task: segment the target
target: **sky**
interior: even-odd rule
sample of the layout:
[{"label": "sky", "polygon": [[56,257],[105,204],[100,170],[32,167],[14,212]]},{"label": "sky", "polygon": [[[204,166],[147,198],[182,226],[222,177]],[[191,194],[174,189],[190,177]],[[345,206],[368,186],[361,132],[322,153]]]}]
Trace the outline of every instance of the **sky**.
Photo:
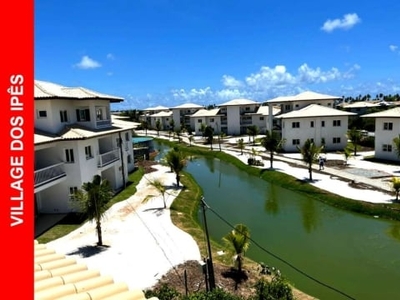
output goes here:
[{"label": "sky", "polygon": [[34,67],[35,79],[52,82],[66,86],[78,86],[125,98],[124,102],[111,105],[114,110],[143,109],[160,105],[170,107],[186,103],[194,103],[202,105],[218,104],[237,98],[266,101],[275,97],[293,95],[306,90],[338,96],[350,96],[400,93],[400,0],[365,1],[325,0],[294,1],[236,0],[135,0],[69,1],[37,0],[35,4],[35,20]]}]

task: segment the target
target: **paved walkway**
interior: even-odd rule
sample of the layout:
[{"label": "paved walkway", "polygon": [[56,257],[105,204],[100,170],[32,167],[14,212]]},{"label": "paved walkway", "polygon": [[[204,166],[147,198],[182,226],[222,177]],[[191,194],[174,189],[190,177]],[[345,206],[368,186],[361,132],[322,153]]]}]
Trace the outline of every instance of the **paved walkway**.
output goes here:
[{"label": "paved walkway", "polygon": [[[390,181],[393,176],[400,176],[400,166],[380,163],[376,163],[364,160],[364,157],[375,155],[373,150],[368,152],[359,152],[356,157],[349,158],[346,168],[340,169],[336,167],[324,167],[324,170],[319,171],[318,163],[313,166],[313,171],[322,173],[358,183],[363,183],[369,186],[373,189],[388,192],[392,192]],[[281,161],[296,165],[305,169],[307,167],[301,159],[301,153],[290,153],[286,154],[274,154],[274,161]],[[258,156],[262,158],[266,167],[269,167],[269,156],[263,147],[247,144],[243,152],[247,154],[251,153],[253,148],[258,152]],[[221,146],[221,150],[238,151],[235,141],[241,137],[226,138]],[[325,156],[327,160],[344,160],[343,154],[327,153]],[[160,133],[159,137],[155,131],[148,130],[146,135],[162,138],[168,138],[168,134]],[[196,137],[191,143],[197,146],[209,148],[209,145],[205,145],[195,142],[202,138]],[[185,143],[189,143],[189,139],[185,134],[180,137]],[[214,150],[219,149],[219,145],[214,143]],[[145,135],[145,132],[140,131],[136,131],[137,134]],[[382,175],[375,178],[374,173]],[[247,141],[247,137],[245,137],[245,142]]]}]

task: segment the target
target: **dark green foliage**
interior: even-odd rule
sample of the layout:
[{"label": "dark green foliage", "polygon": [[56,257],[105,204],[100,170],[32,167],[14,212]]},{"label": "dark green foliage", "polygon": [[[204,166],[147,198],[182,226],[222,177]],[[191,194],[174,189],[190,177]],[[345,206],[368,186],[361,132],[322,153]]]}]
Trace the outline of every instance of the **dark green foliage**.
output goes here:
[{"label": "dark green foliage", "polygon": [[221,289],[218,288],[208,292],[204,291],[198,292],[187,296],[183,296],[181,300],[243,300],[245,299],[239,296],[233,295]]},{"label": "dark green foliage", "polygon": [[291,300],[295,299],[290,286],[285,279],[279,276],[274,276],[270,282],[265,280],[261,279],[257,282],[255,286],[256,290],[255,296],[249,298],[249,300]]}]

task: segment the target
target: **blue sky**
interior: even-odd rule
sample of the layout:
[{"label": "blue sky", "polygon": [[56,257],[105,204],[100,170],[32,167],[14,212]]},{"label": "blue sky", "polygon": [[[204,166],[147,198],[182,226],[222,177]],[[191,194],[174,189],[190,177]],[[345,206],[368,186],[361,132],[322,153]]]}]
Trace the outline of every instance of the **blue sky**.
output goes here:
[{"label": "blue sky", "polygon": [[59,1],[39,0],[35,2],[35,26],[34,65],[35,79],[49,81],[67,86],[81,86],[101,92],[124,97],[125,101],[112,109],[141,109],[158,105],[173,106],[190,102],[204,105],[221,103],[236,98],[244,98],[263,101],[279,96],[291,95],[306,90],[341,96],[355,96],[368,93],[374,96],[378,93],[391,94],[400,93],[400,0],[364,1],[321,1],[197,0],[119,0],[107,1],[70,0],[61,5]]}]

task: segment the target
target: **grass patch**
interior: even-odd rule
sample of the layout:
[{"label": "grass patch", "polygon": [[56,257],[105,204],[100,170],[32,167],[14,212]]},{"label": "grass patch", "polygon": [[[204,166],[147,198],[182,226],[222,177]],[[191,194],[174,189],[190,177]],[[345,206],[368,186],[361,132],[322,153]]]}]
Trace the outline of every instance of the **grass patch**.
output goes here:
[{"label": "grass patch", "polygon": [[[64,218],[57,224],[36,238],[40,243],[47,243],[51,241],[62,237],[82,226],[83,223],[87,221],[85,216],[81,214],[73,214],[69,214]],[[121,191],[112,198],[108,204],[108,207],[110,207],[116,203],[123,201],[127,199],[132,195],[136,193],[136,186],[140,181],[144,174],[143,168],[140,168],[128,175],[127,187]]]},{"label": "grass patch", "polygon": [[[218,158],[236,166],[237,168],[271,183],[304,195],[312,199],[314,199],[343,210],[370,216],[378,216],[382,218],[400,221],[400,203],[387,204],[373,203],[355,200],[340,196],[315,187],[309,184],[303,182],[292,176],[273,170],[256,168],[245,164],[237,158],[220,151],[212,151],[205,148],[180,144],[160,139],[155,139],[159,142],[167,145],[171,147],[177,146],[191,155],[199,155]],[[307,172],[305,168],[305,174]]]},{"label": "grass patch", "polygon": [[[203,192],[201,188],[190,173],[182,172],[181,182],[184,187],[183,189],[175,199],[171,206],[171,220],[176,226],[191,235],[194,239],[199,247],[200,251],[202,257],[207,257],[207,247],[205,235],[201,224],[198,218],[198,213],[200,208],[201,198]],[[224,250],[225,248],[222,243],[211,239],[210,243],[211,245],[211,250],[213,254],[213,261],[225,265],[232,265],[232,259],[226,255],[217,255],[217,251]],[[259,265],[249,259],[245,258],[246,269],[251,266],[257,267]]]}]

